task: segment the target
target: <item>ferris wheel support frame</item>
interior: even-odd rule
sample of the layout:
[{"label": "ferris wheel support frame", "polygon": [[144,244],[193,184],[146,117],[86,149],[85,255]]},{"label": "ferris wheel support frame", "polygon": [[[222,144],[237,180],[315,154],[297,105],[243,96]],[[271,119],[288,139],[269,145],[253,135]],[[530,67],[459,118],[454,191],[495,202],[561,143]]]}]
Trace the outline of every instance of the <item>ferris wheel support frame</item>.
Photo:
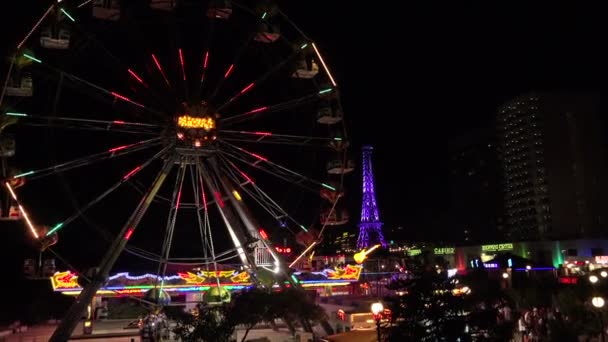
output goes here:
[{"label": "ferris wheel support frame", "polygon": [[115,239],[100,263],[99,269],[92,278],[90,283],[85,286],[60,323],[49,340],[51,342],[65,342],[69,339],[86,308],[107,279],[112,268],[118,258],[126,246],[129,238],[137,227],[156,194],[164,182],[168,174],[174,165],[174,156],[167,159],[152,185],[144,196],[131,216],[127,221]]}]

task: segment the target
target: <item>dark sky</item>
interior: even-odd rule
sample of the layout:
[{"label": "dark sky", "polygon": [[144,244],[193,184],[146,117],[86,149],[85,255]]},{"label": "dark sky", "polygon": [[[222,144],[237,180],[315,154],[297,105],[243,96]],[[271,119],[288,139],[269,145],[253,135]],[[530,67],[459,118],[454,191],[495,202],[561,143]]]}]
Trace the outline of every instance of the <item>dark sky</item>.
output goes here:
[{"label": "dark sky", "polygon": [[[447,174],[448,142],[450,137],[466,133],[467,129],[484,125],[491,120],[496,107],[509,98],[528,91],[558,88],[604,91],[605,59],[602,11],[581,6],[561,7],[555,4],[534,6],[510,3],[498,6],[480,2],[463,5],[427,2],[423,5],[382,3],[378,4],[320,0],[284,1],[283,9],[318,45],[326,57],[340,87],[355,158],[359,159],[361,144],[374,145],[374,168],[381,216],[387,226],[404,225],[407,230],[424,230],[430,218],[442,216],[449,204]],[[23,2],[13,11],[2,11],[2,45],[5,55],[10,54],[10,48],[44,7],[40,2]],[[351,225],[356,224],[359,208],[359,167],[352,176],[349,204],[353,218]]]},{"label": "dark sky", "polygon": [[429,217],[441,214],[449,204],[446,163],[449,137],[467,133],[467,129],[485,125],[492,117],[496,107],[509,98],[528,91],[562,88],[569,90],[601,90],[605,88],[606,64],[602,18],[595,9],[581,6],[563,6],[548,2],[533,6],[528,2],[511,2],[495,5],[486,2],[460,3],[428,2],[395,6],[389,3],[372,7],[356,3],[327,5],[327,1],[307,1],[302,7],[313,9],[303,13],[295,10],[294,15],[303,18],[312,13],[315,21],[302,24],[306,29],[312,31],[328,53],[340,80],[355,142],[374,145],[376,178],[381,214],[388,226],[402,224],[415,230],[424,229]]}]

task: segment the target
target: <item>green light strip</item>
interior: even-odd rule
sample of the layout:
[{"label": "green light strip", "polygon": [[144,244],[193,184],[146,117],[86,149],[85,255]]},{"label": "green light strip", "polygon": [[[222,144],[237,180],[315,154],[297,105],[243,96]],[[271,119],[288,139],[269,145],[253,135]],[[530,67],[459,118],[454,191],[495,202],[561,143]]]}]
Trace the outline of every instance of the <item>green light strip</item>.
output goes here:
[{"label": "green light strip", "polygon": [[304,226],[300,224],[300,228],[304,230],[306,232],[308,232],[308,229],[304,227]]},{"label": "green light strip", "polygon": [[308,45],[308,43],[303,44],[300,48],[303,49],[307,47]]},{"label": "green light strip", "polygon": [[75,22],[75,19],[68,13],[62,8],[60,8],[60,11],[65,15],[73,22]]},{"label": "green light strip", "polygon": [[264,12],[261,18],[263,20],[266,18],[267,14],[267,12]]},{"label": "green light strip", "polygon": [[52,234],[56,231],[63,227],[64,223],[62,223],[64,222],[60,223],[54,226],[46,235],[46,236],[50,236]]},{"label": "green light strip", "polygon": [[34,171],[30,171],[23,173],[13,176],[13,179],[24,177],[30,175],[34,173]]},{"label": "green light strip", "polygon": [[42,61],[28,54],[24,53],[23,56],[33,61],[38,63],[42,63]]},{"label": "green light strip", "polygon": [[27,114],[23,113],[8,112],[4,114],[7,114],[5,115],[12,116],[17,116],[24,117],[28,116]]},{"label": "green light strip", "polygon": [[326,89],[319,91],[319,94],[322,94],[330,92],[334,89],[333,88],[330,88]]},{"label": "green light strip", "polygon": [[322,186],[333,191],[336,191],[336,188],[333,187],[324,183],[321,183]]}]

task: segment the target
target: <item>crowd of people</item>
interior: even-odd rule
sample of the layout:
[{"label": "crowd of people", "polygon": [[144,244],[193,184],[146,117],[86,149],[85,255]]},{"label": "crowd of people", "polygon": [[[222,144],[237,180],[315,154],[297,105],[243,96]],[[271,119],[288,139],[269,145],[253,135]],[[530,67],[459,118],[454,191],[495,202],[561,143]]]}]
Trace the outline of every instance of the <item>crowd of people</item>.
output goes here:
[{"label": "crowd of people", "polygon": [[170,338],[170,329],[169,322],[166,315],[162,312],[151,312],[145,317],[140,320],[140,336],[142,342],[158,342],[163,340],[168,341]]}]

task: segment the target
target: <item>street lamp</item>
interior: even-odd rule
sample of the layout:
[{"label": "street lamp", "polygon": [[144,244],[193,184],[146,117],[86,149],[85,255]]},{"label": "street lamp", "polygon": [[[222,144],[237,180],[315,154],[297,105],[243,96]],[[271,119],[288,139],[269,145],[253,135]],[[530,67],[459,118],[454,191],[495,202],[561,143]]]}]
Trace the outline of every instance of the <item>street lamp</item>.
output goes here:
[{"label": "street lamp", "polygon": [[381,341],[380,324],[381,319],[381,315],[384,310],[383,304],[380,302],[376,302],[371,305],[371,310],[373,314],[374,318],[376,322],[377,337],[377,341],[379,342]]},{"label": "street lamp", "polygon": [[[589,281],[593,284],[597,283],[599,279],[596,275],[592,275],[590,276],[589,277]],[[600,298],[598,297],[593,297],[596,298]]]},{"label": "street lamp", "polygon": [[608,277],[608,272],[606,271],[601,271],[600,275],[602,275],[600,276],[604,278]]},{"label": "street lamp", "polygon": [[601,334],[601,342],[605,342],[605,338],[604,327],[603,319],[601,309],[605,304],[605,301],[603,297],[593,297],[591,301],[593,306],[598,309],[599,318],[600,322]]}]

